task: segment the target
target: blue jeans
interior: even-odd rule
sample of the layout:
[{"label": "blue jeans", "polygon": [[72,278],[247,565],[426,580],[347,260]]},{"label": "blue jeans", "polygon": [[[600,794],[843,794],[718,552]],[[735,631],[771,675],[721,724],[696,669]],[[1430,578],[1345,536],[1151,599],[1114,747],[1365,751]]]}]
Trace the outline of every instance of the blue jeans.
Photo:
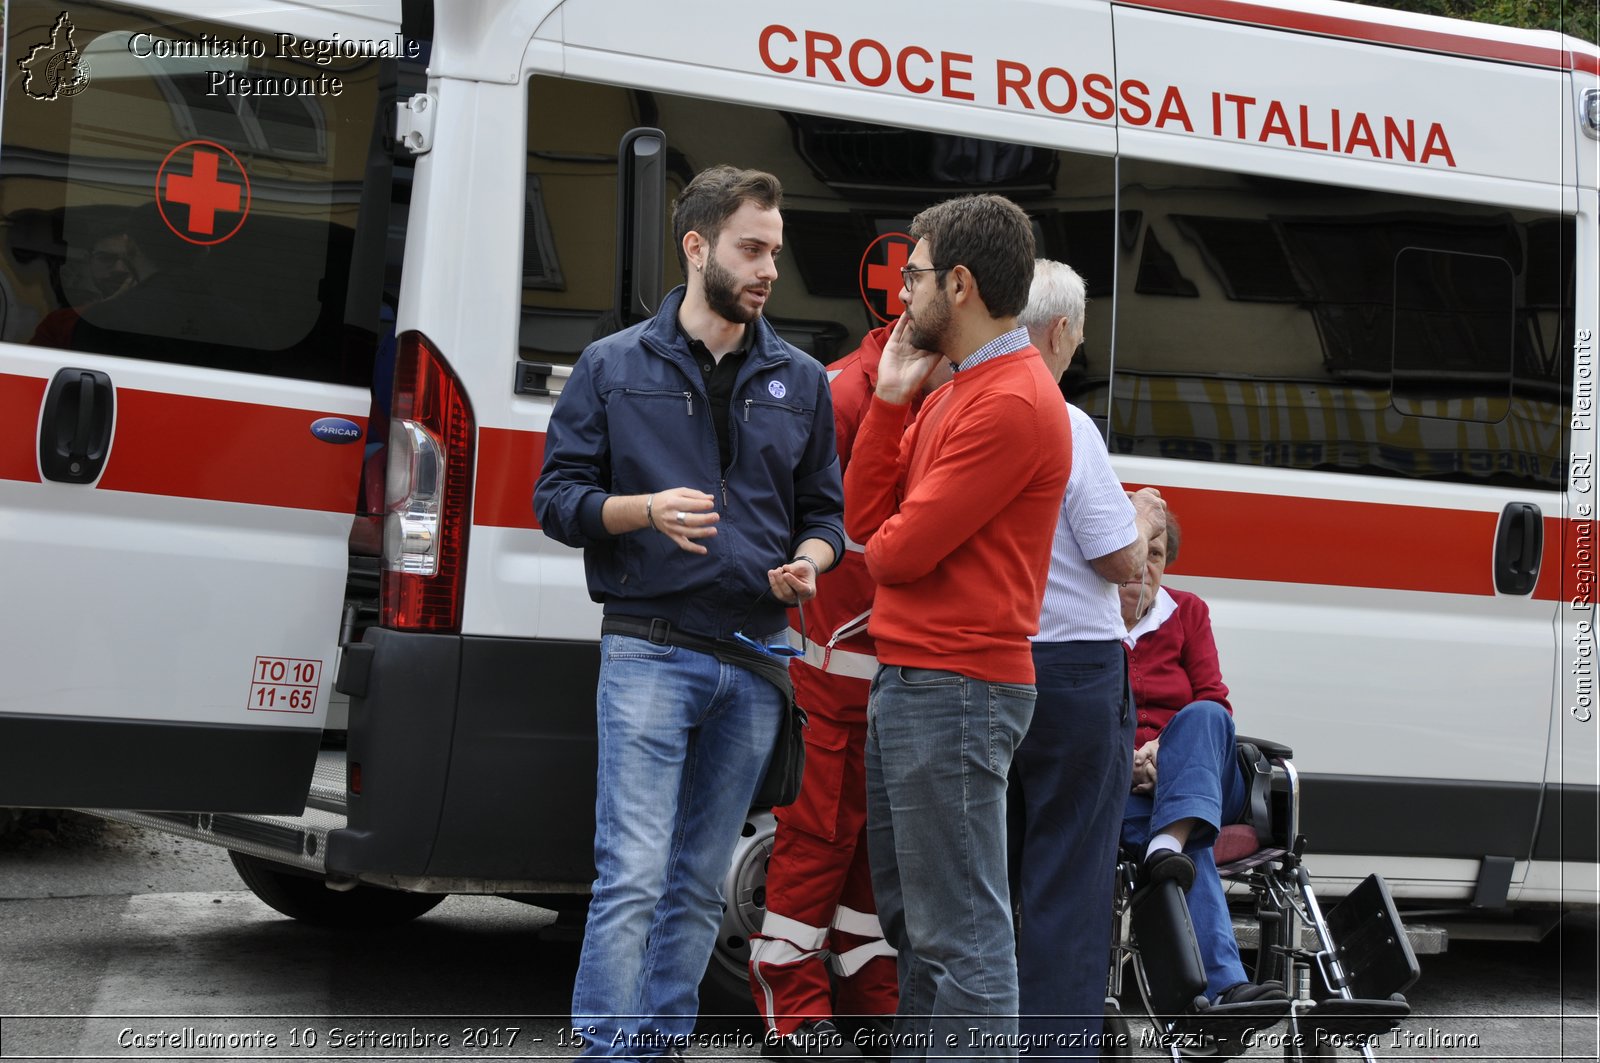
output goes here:
[{"label": "blue jeans", "polygon": [[1006,817],[1007,776],[1013,755],[1031,719],[1035,698],[1033,686],[983,682],[953,672],[881,666],[869,698],[867,747],[868,846],[880,919],[888,942],[899,950],[900,1002],[895,1027],[897,1057],[1015,1058],[1018,1002],[1014,937],[1007,872]]},{"label": "blue jeans", "polygon": [[642,1059],[685,1045],[697,1019],[699,983],[709,962],[722,912],[721,885],[752,799],[772,754],[782,702],[780,691],[759,676],[703,653],[618,635],[604,635],[597,701],[598,756],[595,851],[597,872],[573,995],[572,1025],[585,1032],[583,1054]]},{"label": "blue jeans", "polygon": [[1033,644],[1038,704],[1012,768],[1011,816],[1012,882],[1022,912],[1018,962],[1022,1033],[1030,1035],[1034,1051],[1075,1058],[1098,1058],[1113,924],[1113,901],[1118,835],[1131,781],[1134,719],[1125,648],[1120,640]]},{"label": "blue jeans", "polygon": [[1224,890],[1217,871],[1212,848],[1221,826],[1239,820],[1248,795],[1244,777],[1238,766],[1234,722],[1226,709],[1216,702],[1200,701],[1184,706],[1160,732],[1157,760],[1157,783],[1154,794],[1130,794],[1124,816],[1122,838],[1125,843],[1142,851],[1154,833],[1179,820],[1192,817],[1202,821],[1191,833],[1186,848],[1196,866],[1196,878],[1187,900],[1208,979],[1206,993],[1212,997],[1247,978],[1241,961]]}]

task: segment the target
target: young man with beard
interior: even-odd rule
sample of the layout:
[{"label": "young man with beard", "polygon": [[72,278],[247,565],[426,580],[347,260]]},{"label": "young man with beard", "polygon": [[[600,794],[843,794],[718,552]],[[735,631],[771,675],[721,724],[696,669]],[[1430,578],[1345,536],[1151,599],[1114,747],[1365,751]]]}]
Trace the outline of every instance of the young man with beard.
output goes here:
[{"label": "young man with beard", "polygon": [[578,362],[552,413],[534,505],[544,531],[559,542],[583,547],[590,594],[604,606],[597,708],[596,879],[573,997],[572,1024],[585,1032],[583,1054],[641,1059],[679,1052],[690,1038],[698,1009],[697,988],[709,960],[722,908],[720,889],[743,819],[769,762],[785,695],[738,659],[763,652],[734,641],[736,633],[763,645],[778,640],[787,625],[785,606],[805,601],[843,548],[840,482],[827,380],[821,365],[781,339],[763,318],[782,241],[781,187],[770,174],[719,167],[698,174],[676,201],[673,226],[688,284],[669,293],[655,317],[591,345]]},{"label": "young man with beard", "polygon": [[[1071,466],[1071,433],[1064,399],[1017,317],[1026,305],[1035,254],[1031,223],[1016,205],[997,195],[976,195],[949,201],[919,213],[910,230],[917,243],[903,272],[905,313],[896,324],[879,364],[878,384],[846,474],[846,526],[852,538],[866,544],[867,567],[878,584],[870,626],[881,662],[869,700],[867,750],[868,834],[874,888],[886,937],[899,952],[900,1000],[896,1029],[907,1054],[962,1058],[1016,1056],[1018,993],[1012,915],[1007,878],[1006,793],[1009,762],[1033,715],[1034,675],[1029,638],[1037,629],[1056,520]],[[907,404],[939,358],[956,364],[953,382],[929,396],[911,428],[902,433]]]}]

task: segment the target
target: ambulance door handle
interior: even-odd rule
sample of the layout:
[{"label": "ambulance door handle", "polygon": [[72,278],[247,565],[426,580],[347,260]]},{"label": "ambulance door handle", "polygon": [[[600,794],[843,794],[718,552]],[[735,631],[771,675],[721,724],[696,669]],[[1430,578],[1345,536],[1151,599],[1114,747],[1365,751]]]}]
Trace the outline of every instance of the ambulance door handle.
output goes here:
[{"label": "ambulance door handle", "polygon": [[1526,595],[1532,592],[1538,580],[1543,544],[1543,528],[1542,513],[1538,506],[1530,503],[1514,502],[1506,505],[1502,513],[1496,536],[1494,571],[1496,589],[1499,593],[1509,595]]},{"label": "ambulance door handle", "polygon": [[108,375],[101,371],[78,368],[63,368],[56,373],[46,394],[40,431],[39,457],[41,474],[47,479],[59,482],[80,484],[93,483],[100,474],[109,451],[114,411],[114,388]]}]

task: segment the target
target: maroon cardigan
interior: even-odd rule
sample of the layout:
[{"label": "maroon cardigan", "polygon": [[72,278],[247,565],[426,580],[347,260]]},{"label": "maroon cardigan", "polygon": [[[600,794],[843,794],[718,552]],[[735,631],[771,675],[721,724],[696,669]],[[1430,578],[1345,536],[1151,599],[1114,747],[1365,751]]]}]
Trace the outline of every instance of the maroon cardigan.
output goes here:
[{"label": "maroon cardigan", "polygon": [[1192,593],[1166,588],[1178,608],[1156,629],[1141,636],[1129,652],[1129,665],[1137,719],[1135,749],[1156,737],[1177,712],[1196,700],[1217,701],[1232,714],[1227,685],[1222,680],[1207,603]]}]

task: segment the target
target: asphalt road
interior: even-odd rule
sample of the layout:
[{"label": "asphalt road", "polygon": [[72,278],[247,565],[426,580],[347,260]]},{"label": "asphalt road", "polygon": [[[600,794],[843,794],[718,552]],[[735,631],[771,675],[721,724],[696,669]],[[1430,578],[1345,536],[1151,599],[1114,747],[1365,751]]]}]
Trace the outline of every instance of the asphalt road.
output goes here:
[{"label": "asphalt road", "polygon": [[[222,851],[115,824],[99,834],[0,848],[0,1059],[99,1060],[240,1057],[321,1059],[568,1058],[563,1028],[578,951],[573,940],[549,940],[549,912],[498,899],[453,897],[414,924],[378,933],[337,933],[306,927],[282,918],[244,891]],[[1590,913],[1573,919],[1541,943],[1457,942],[1443,955],[1425,957],[1423,979],[1409,994],[1416,1013],[1377,1053],[1380,1059],[1596,1060],[1597,942],[1595,917]],[[709,1021],[689,1057],[756,1055],[758,1030],[747,1021]],[[1246,1058],[1283,1058],[1265,1042]]]}]

